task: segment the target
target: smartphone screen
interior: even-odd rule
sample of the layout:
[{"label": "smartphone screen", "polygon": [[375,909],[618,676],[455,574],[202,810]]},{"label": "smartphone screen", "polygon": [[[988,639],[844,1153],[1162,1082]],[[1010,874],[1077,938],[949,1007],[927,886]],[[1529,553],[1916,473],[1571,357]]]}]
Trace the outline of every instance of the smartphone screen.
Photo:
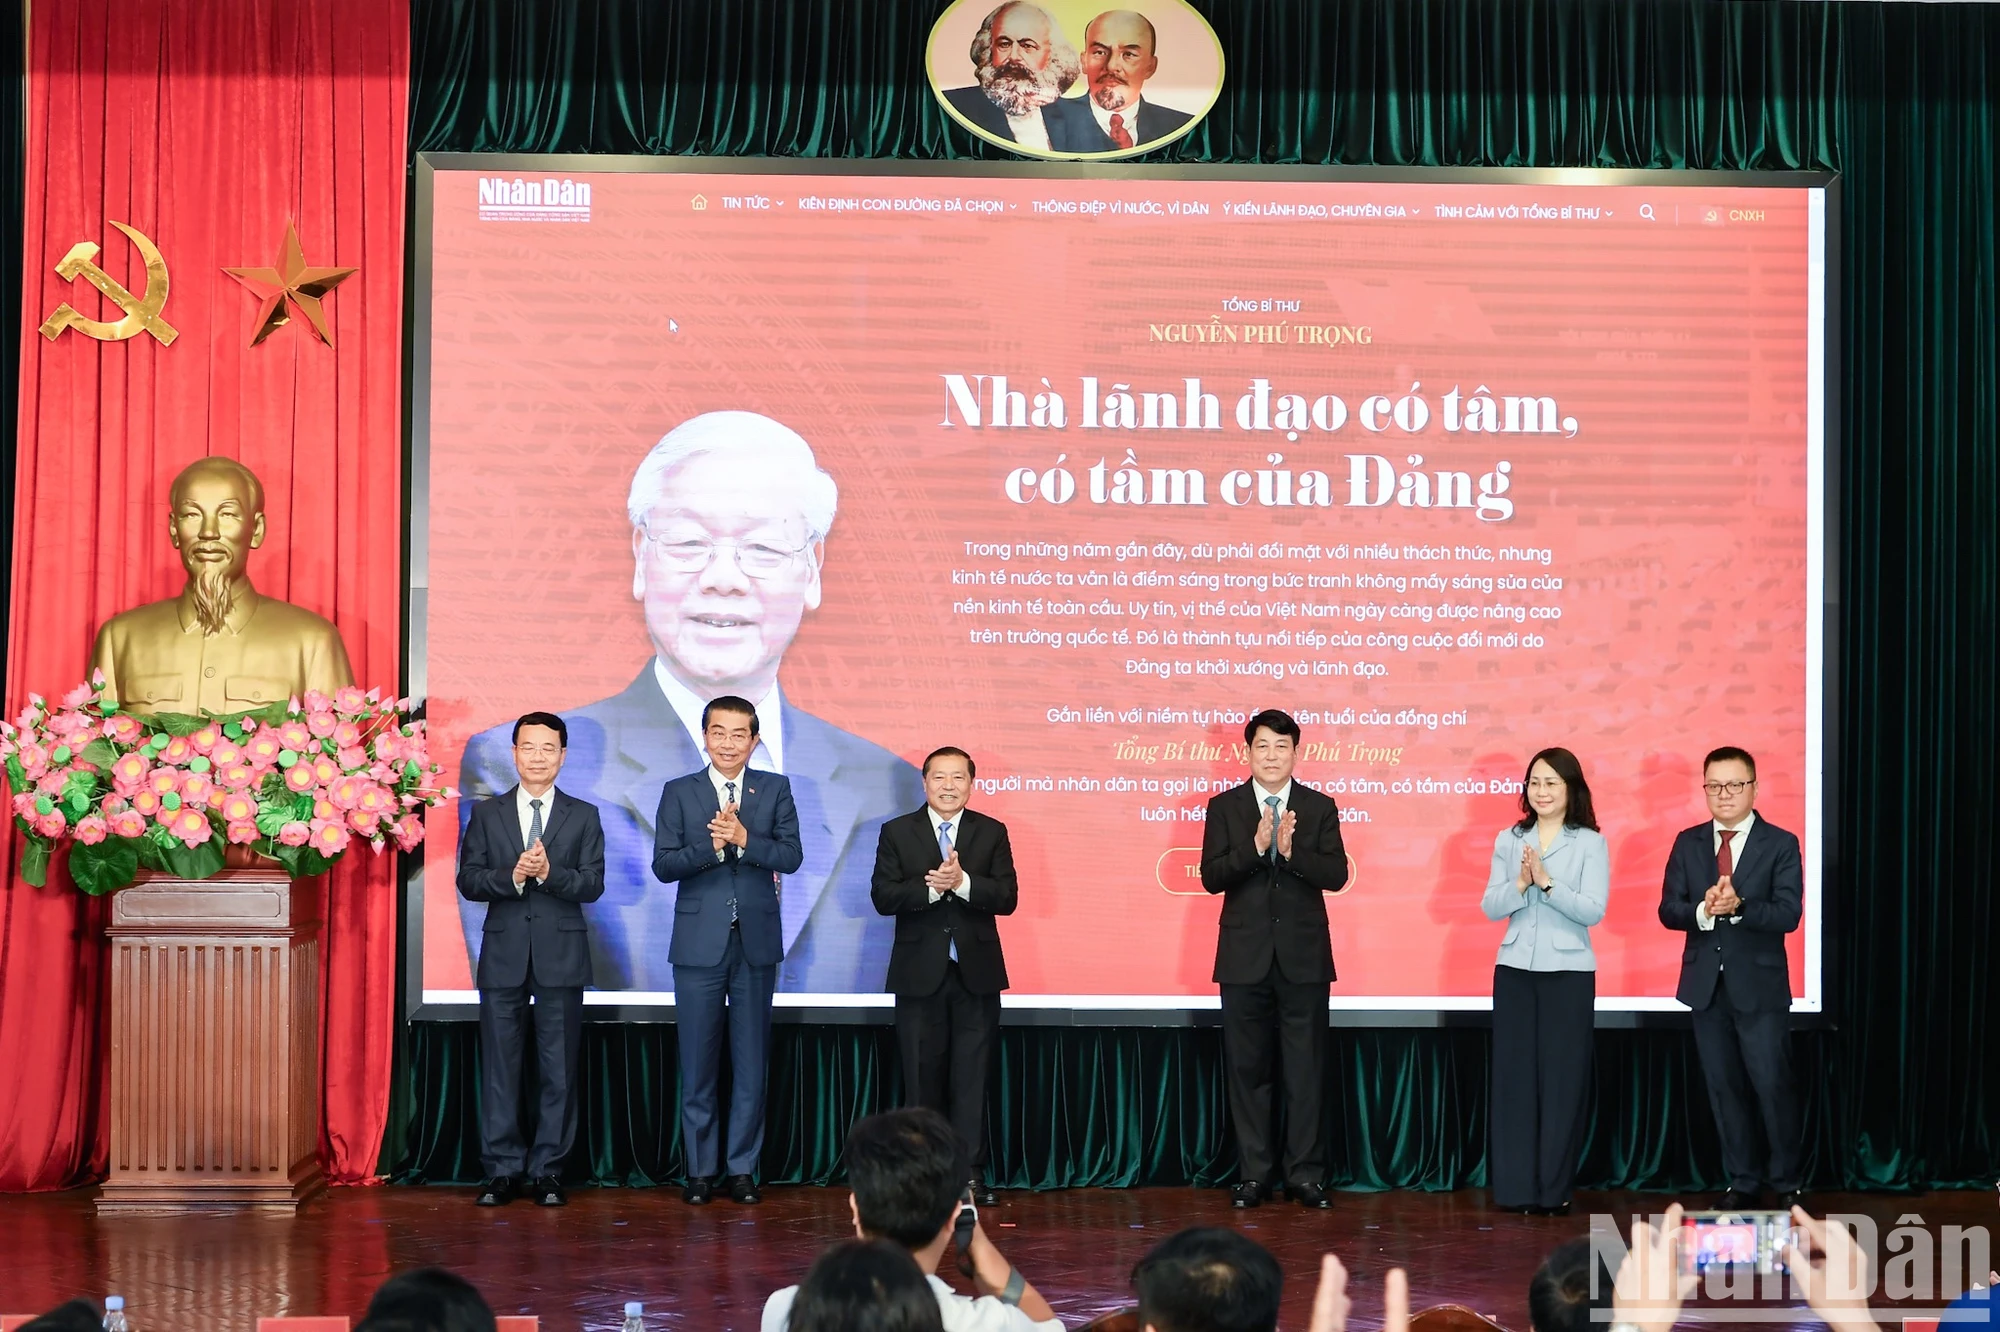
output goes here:
[{"label": "smartphone screen", "polygon": [[1699,1274],[1714,1266],[1752,1266],[1759,1274],[1784,1271],[1783,1252],[1792,1239],[1792,1226],[1789,1213],[1781,1210],[1760,1210],[1729,1213],[1695,1212],[1683,1215],[1687,1235],[1683,1247],[1683,1270]]}]

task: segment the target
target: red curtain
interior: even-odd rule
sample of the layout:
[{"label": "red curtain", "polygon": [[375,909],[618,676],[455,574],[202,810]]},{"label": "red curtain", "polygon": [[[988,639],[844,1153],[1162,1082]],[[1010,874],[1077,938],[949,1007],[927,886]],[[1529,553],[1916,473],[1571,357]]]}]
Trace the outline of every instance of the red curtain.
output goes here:
[{"label": "red curtain", "polygon": [[[328,615],[341,630],[360,683],[395,688],[400,672],[401,522],[400,368],[409,20],[404,0],[38,0],[31,7],[18,491],[6,701],[11,716],[30,692],[59,692],[82,679],[95,627],[115,612],[178,592],[183,573],[165,539],[167,483],[184,464],[209,454],[241,458],[267,486],[268,537],[250,567],[258,589]],[[17,880],[18,836],[0,850],[0,1117],[0,1190],[63,1188],[106,1170],[104,904],[79,897],[56,875],[39,891]],[[336,870],[330,885],[323,1002],[323,1158],[332,1179],[356,1183],[372,1176],[386,1112],[394,1021],[396,923],[394,861],[362,849]],[[77,241],[99,244],[98,264],[134,293],[146,288],[145,266],[112,221],[135,227],[161,250],[172,287],[161,315],[180,335],[167,347],[150,335],[103,343],[71,331],[48,343],[36,328],[64,300],[96,319],[122,314],[84,281],[62,281],[52,268]],[[287,222],[295,223],[307,264],[359,268],[327,300],[334,346],[313,341],[303,317],[250,347],[258,299],[221,271],[226,266],[276,266]]]}]

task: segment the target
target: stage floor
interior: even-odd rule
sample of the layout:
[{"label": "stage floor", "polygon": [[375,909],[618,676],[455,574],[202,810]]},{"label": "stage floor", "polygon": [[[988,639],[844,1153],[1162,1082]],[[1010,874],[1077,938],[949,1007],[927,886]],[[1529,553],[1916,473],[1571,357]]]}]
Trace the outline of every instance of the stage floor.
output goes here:
[{"label": "stage floor", "polygon": [[[253,1332],[257,1315],[346,1313],[358,1317],[375,1285],[394,1270],[436,1263],[470,1276],[500,1313],[538,1313],[546,1332],[619,1327],[624,1300],[642,1299],[653,1328],[755,1329],[767,1293],[797,1280],[821,1245],[846,1233],[849,1201],[841,1188],[779,1188],[760,1207],[684,1207],[676,1190],[579,1189],[566,1209],[545,1211],[520,1202],[499,1211],[476,1210],[466,1187],[335,1189],[312,1201],[296,1219],[218,1216],[97,1220],[87,1191],[0,1199],[0,1312],[39,1312],[74,1295],[124,1294],[136,1332]],[[1235,1214],[1223,1190],[1143,1189],[1004,1194],[987,1216],[996,1243],[1048,1297],[1069,1326],[1128,1303],[1128,1270],[1149,1247],[1177,1228],[1195,1224],[1238,1225],[1275,1250],[1287,1275],[1284,1327],[1305,1326],[1319,1254],[1331,1248],[1356,1275],[1355,1327],[1379,1326],[1381,1273],[1395,1264],[1410,1270],[1413,1307],[1460,1302],[1526,1332],[1526,1284],[1548,1248],[1588,1230],[1587,1212],[1610,1213],[1626,1225],[1634,1208],[1654,1213],[1671,1201],[1657,1194],[1582,1194],[1573,1218],[1535,1219],[1495,1213],[1484,1192],[1337,1194],[1332,1212],[1311,1213],[1283,1204]],[[1919,1213],[1928,1225],[1995,1225],[1995,1197],[1991,1191],[1918,1195],[1819,1195],[1815,1211],[1867,1213],[1886,1229],[1904,1214]],[[1821,1326],[1801,1308],[1797,1318],[1761,1326]]]}]

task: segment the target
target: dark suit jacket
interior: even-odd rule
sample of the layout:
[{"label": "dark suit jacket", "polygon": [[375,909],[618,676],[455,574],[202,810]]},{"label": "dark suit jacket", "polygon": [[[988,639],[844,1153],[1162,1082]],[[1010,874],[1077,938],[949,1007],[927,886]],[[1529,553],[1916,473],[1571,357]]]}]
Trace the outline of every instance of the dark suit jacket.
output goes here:
[{"label": "dark suit jacket", "polygon": [[1207,807],[1200,872],[1205,890],[1224,896],[1213,981],[1225,984],[1253,984],[1265,980],[1274,959],[1284,979],[1296,983],[1333,982],[1336,978],[1323,893],[1339,891],[1347,882],[1348,865],[1334,800],[1294,780],[1287,807],[1297,816],[1291,857],[1272,860],[1256,851],[1255,834],[1263,810],[1253,782],[1247,782],[1212,797]]},{"label": "dark suit jacket", "polygon": [[[1132,128],[1135,149],[1166,138],[1188,124],[1194,117],[1190,114],[1159,105],[1142,97],[1139,113]],[[1069,131],[1080,152],[1094,153],[1114,151],[1116,146],[1099,123],[1088,105],[1087,97],[1076,105],[1080,115]]]},{"label": "dark suit jacket", "polygon": [[531,960],[537,984],[558,987],[591,985],[592,971],[583,903],[596,902],[605,889],[605,844],[597,807],[555,788],[541,838],[550,862],[546,880],[530,880],[518,894],[513,883],[513,866],[525,849],[516,800],[517,787],[474,804],[459,853],[456,880],[461,897],[486,904],[476,984],[482,989],[513,987],[527,983]]},{"label": "dark suit jacket", "polygon": [[668,782],[662,790],[657,813],[652,871],[660,881],[679,884],[668,961],[675,966],[714,966],[722,961],[732,923],[732,901],[746,960],[753,966],[775,966],[784,955],[778,876],[795,872],[803,860],[799,820],[789,785],[782,775],[746,768],[740,776],[738,817],[746,829],[746,846],[727,848],[719,861],[707,826],[720,810],[718,795],[706,768]]},{"label": "dark suit jacket", "polygon": [[[805,861],[785,882],[785,952],[777,987],[786,992],[881,993],[894,927],[875,911],[868,897],[872,855],[880,822],[924,800],[921,778],[913,764],[874,744],[786,704],[784,760],[801,827]],[[704,765],[705,758],[665,699],[649,659],[625,691],[564,714],[571,734],[561,787],[598,805],[603,815],[607,861],[605,896],[586,910],[598,988],[667,991],[674,987],[666,954],[674,920],[675,890],[661,886],[652,873],[656,810],[666,781]],[[458,783],[471,797],[496,793],[515,782],[509,723],[479,734],[467,743]],[[482,903],[463,904],[467,944],[478,957]]]},{"label": "dark suit jacket", "polygon": [[996,916],[1013,914],[1019,891],[1005,824],[966,808],[952,821],[960,863],[970,878],[967,901],[952,893],[932,904],[924,876],[943,862],[926,807],[884,822],[879,838],[871,893],[877,911],[897,918],[886,987],[891,993],[912,998],[933,995],[943,983],[952,943],[957,945],[961,980],[973,994],[997,994],[1009,986]]},{"label": "dark suit jacket", "polygon": [[1666,868],[1659,917],[1664,926],[1687,933],[1676,999],[1692,1008],[1706,1009],[1713,999],[1719,973],[1728,969],[1731,1007],[1740,1011],[1788,1011],[1792,998],[1784,936],[1798,928],[1802,914],[1802,860],[1797,837],[1759,817],[1733,857],[1732,885],[1742,902],[1736,924],[1719,917],[1712,931],[1699,930],[1694,912],[1718,877],[1712,820],[1682,831],[1675,840]]},{"label": "dark suit jacket", "polygon": [[[1097,132],[1089,111],[1073,99],[1059,98],[1040,110],[1052,151],[1067,153],[1098,151],[1085,145],[1090,135]],[[965,119],[996,138],[1013,143],[1015,138],[1005,113],[988,98],[984,90],[976,84],[966,87],[943,90],[944,97]]]}]

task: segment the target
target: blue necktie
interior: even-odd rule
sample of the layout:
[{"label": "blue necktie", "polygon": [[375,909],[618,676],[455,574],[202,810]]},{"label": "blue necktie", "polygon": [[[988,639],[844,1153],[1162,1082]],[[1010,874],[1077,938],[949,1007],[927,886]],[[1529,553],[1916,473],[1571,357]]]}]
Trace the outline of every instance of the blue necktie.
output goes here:
[{"label": "blue necktie", "polygon": [[[542,836],[543,832],[542,807],[544,802],[540,799],[531,799],[531,823],[527,840],[527,848],[531,849]],[[530,879],[525,881],[520,891],[524,894],[528,884],[539,882],[539,880]]]},{"label": "blue necktie", "polygon": [[[725,784],[727,795],[726,805],[732,805],[736,804],[735,793],[735,783],[728,780]],[[736,857],[736,849],[732,842],[723,847],[724,860],[732,863]],[[730,901],[732,925],[738,921],[738,903],[733,893]]]},{"label": "blue necktie", "polygon": [[[948,821],[939,823],[938,842],[941,860],[948,862],[952,853],[951,825]],[[955,942],[955,936],[949,940],[948,949],[949,959],[955,964],[958,960]]]},{"label": "blue necktie", "polygon": [[1267,853],[1268,859],[1274,863],[1278,860],[1277,837],[1277,827],[1279,816],[1280,796],[1273,795],[1266,798],[1264,802],[1270,810],[1272,822],[1272,841]]}]

